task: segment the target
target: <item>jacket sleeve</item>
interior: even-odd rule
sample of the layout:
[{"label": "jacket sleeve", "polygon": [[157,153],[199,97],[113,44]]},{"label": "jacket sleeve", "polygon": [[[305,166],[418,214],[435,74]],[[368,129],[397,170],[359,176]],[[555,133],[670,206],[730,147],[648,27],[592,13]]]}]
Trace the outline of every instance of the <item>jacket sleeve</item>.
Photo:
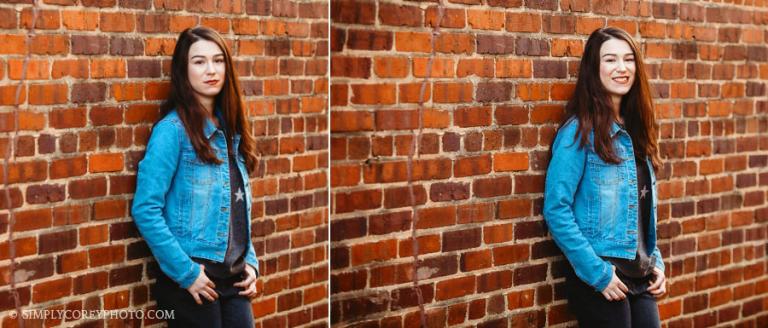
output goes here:
[{"label": "jacket sleeve", "polygon": [[564,125],[558,132],[552,147],[552,155],[546,175],[544,196],[543,215],[555,242],[563,252],[579,278],[598,291],[604,290],[611,281],[613,273],[612,265],[598,256],[577,225],[574,213],[574,202],[577,189],[583,176],[586,164],[586,149],[579,147],[579,141],[573,138],[578,132],[576,120],[572,120]]},{"label": "jacket sleeve", "polygon": [[652,253],[652,256],[654,256],[656,261],[655,266],[663,271],[665,270],[665,266],[662,257],[660,250],[657,245]]},{"label": "jacket sleeve", "polygon": [[255,270],[257,274],[257,276],[261,276],[261,274],[258,261],[255,255],[255,253],[252,241],[251,242],[250,237],[249,235],[248,248],[245,260],[247,264],[251,265]]},{"label": "jacket sleeve", "polygon": [[163,272],[183,288],[189,287],[196,279],[200,272],[199,266],[187,255],[171,232],[163,216],[166,196],[175,175],[180,156],[180,132],[175,123],[168,121],[160,121],[153,129],[143,159],[139,162],[138,167],[136,192],[132,204],[131,212],[138,229],[145,240]]}]

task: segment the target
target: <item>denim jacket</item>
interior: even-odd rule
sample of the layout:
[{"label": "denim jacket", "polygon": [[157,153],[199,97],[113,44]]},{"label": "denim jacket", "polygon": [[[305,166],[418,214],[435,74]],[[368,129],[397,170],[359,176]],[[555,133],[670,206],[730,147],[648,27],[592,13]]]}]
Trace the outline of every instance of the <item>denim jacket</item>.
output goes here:
[{"label": "denim jacket", "polygon": [[[613,265],[600,257],[610,257],[634,259],[637,251],[637,229],[638,209],[637,176],[632,141],[626,130],[613,123],[611,133],[617,155],[623,160],[618,164],[605,163],[590,146],[579,147],[580,139],[573,139],[579,133],[577,119],[571,118],[559,129],[552,147],[552,157],[546,174],[543,215],[555,242],[563,252],[579,278],[599,291],[604,290],[612,279]],[[656,179],[652,167],[649,167],[653,195],[649,226],[646,231],[648,253],[656,259],[655,266],[664,271],[664,264],[656,242]],[[594,133],[590,131],[589,140],[593,145]],[[645,164],[651,165],[650,159]]]},{"label": "denim jacket", "polygon": [[[159,121],[153,129],[143,159],[138,163],[137,186],[131,210],[134,221],[164,273],[185,289],[196,280],[200,272],[199,265],[191,257],[223,262],[228,245],[230,206],[229,166],[227,160],[227,147],[224,132],[216,128],[211,120],[207,120],[204,127],[204,134],[210,141],[218,158],[224,160],[223,164],[215,165],[202,162],[197,155],[175,109]],[[245,187],[248,231],[250,237],[251,207],[251,188],[243,157],[236,151],[237,164]],[[252,243],[249,242],[245,261],[258,271],[258,264]],[[233,146],[237,150],[241,136],[235,134]]]}]

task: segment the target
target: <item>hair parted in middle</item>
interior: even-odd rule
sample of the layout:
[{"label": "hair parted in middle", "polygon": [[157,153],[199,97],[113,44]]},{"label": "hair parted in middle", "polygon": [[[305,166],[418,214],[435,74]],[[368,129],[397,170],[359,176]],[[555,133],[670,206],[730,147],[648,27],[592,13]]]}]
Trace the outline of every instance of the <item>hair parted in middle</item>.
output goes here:
[{"label": "hair parted in middle", "polygon": [[[613,146],[611,128],[614,118],[611,96],[602,83],[600,77],[600,51],[603,43],[611,39],[626,40],[634,55],[636,68],[634,82],[627,94],[622,96],[620,104],[620,113],[624,120],[624,124],[632,139],[635,155],[641,158],[650,157],[655,171],[661,168],[661,160],[658,153],[657,128],[649,83],[642,55],[636,43],[628,33],[621,29],[613,27],[596,29],[589,37],[585,46],[573,95],[566,106],[566,119],[575,116],[579,123],[580,147],[593,146],[595,151],[604,162],[616,164],[620,162]],[[594,130],[594,145],[589,145],[589,133]]]},{"label": "hair parted in middle", "polygon": [[197,41],[206,40],[215,43],[222,51],[225,63],[225,75],[223,87],[214,100],[214,107],[220,109],[223,119],[221,123],[225,128],[227,135],[227,143],[231,142],[234,133],[240,134],[241,138],[238,151],[243,155],[248,173],[253,173],[257,167],[257,158],[255,152],[255,140],[251,132],[251,126],[245,111],[245,107],[242,101],[242,93],[230,51],[223,38],[215,30],[202,26],[186,29],[180,33],[173,53],[171,67],[171,89],[167,100],[160,107],[160,120],[175,108],[183,125],[198,156],[203,162],[211,164],[219,164],[224,162],[215,155],[208,139],[204,134],[203,129],[208,113],[195,97],[193,88],[189,81],[188,72],[188,57],[191,46]]}]

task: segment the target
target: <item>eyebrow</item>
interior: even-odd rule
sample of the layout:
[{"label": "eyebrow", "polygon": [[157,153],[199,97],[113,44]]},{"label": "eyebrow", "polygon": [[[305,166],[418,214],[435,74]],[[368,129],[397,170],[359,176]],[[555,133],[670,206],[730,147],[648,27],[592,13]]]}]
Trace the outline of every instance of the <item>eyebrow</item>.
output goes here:
[{"label": "eyebrow", "polygon": [[[617,54],[609,53],[608,54],[604,54],[603,56],[600,57],[611,56],[618,56]],[[632,53],[628,53],[624,54],[624,56],[633,56],[636,54]]]},{"label": "eyebrow", "polygon": [[[203,55],[197,55],[193,56],[189,59],[193,59],[198,57],[203,58],[207,58]],[[215,57],[224,56],[224,54],[223,53],[219,53],[212,56]]]}]

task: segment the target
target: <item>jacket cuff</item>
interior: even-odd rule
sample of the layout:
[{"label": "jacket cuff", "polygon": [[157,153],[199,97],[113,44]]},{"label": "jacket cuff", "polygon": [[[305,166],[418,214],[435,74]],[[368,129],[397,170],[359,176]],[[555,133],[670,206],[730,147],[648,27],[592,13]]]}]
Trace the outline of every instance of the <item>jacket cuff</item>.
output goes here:
[{"label": "jacket cuff", "polygon": [[193,284],[199,275],[200,273],[200,267],[197,263],[193,263],[191,270],[188,270],[186,274],[184,275],[177,281],[182,288],[186,289]]},{"label": "jacket cuff", "polygon": [[605,263],[604,268],[602,274],[600,278],[593,287],[599,292],[602,292],[610,283],[613,276],[613,271],[612,267],[613,267],[611,264]]},{"label": "jacket cuff", "polygon": [[661,271],[665,271],[665,266],[662,259],[660,257],[656,257],[655,260],[655,267],[660,269]]}]

